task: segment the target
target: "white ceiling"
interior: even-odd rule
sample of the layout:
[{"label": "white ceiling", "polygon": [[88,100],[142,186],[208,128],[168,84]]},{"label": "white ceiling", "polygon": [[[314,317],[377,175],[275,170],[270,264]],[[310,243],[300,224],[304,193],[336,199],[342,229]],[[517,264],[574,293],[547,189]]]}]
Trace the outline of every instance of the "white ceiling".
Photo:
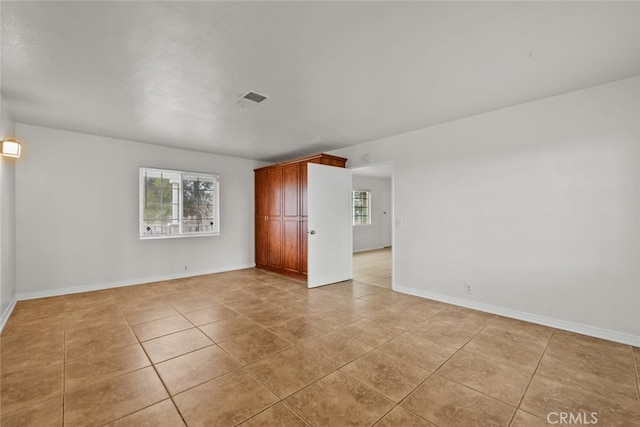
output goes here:
[{"label": "white ceiling", "polygon": [[[125,139],[270,161],[334,149],[640,74],[640,3],[634,2],[245,2],[202,1],[198,2],[111,2],[80,1],[18,2],[2,1],[2,96],[14,121]],[[253,108],[238,106],[236,99],[251,89],[271,97]]]}]

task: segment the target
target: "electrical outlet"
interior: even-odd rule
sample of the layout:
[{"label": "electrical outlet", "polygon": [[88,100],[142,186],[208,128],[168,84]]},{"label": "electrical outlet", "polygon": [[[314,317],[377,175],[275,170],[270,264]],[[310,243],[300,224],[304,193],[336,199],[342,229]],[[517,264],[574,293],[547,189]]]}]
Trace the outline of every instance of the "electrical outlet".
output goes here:
[{"label": "electrical outlet", "polygon": [[473,285],[471,283],[467,282],[466,284],[465,282],[465,293],[469,294],[473,294]]},{"label": "electrical outlet", "polygon": [[186,271],[188,270],[188,266],[186,264],[184,267],[185,272]]}]

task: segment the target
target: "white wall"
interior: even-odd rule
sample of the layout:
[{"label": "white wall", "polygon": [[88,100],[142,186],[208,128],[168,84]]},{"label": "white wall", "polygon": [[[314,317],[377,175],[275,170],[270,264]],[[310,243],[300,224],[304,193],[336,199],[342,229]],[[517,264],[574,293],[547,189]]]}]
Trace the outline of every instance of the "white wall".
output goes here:
[{"label": "white wall", "polygon": [[[23,143],[24,153],[16,170],[17,289],[19,298],[79,290],[94,287],[103,287],[254,266],[254,224],[253,169],[265,165],[260,162],[32,126],[17,123],[16,132]],[[138,175],[140,166],[215,173],[220,174],[221,236],[150,240],[141,241],[138,237]]]},{"label": "white wall", "polygon": [[[453,302],[608,338],[640,345],[640,76],[395,136],[333,152],[350,159],[351,168],[368,153],[372,162],[394,160],[395,218],[403,220],[403,228],[396,230],[394,245],[396,288],[402,291]],[[464,282],[474,284],[474,294],[464,294]]]},{"label": "white wall", "polygon": [[[18,160],[11,158],[0,156],[0,331],[10,312],[10,305],[13,301],[15,296],[16,269],[15,254],[15,165]],[[14,124],[3,106],[3,101],[0,96],[0,139],[14,138]]]},{"label": "white wall", "polygon": [[392,216],[389,210],[385,216],[383,213],[384,203],[383,198],[390,197],[391,187],[391,179],[385,179],[353,175],[352,184],[354,190],[371,190],[371,225],[359,225],[353,226],[353,248],[354,252],[381,248],[384,247],[383,230],[384,228],[383,221],[390,221]]}]

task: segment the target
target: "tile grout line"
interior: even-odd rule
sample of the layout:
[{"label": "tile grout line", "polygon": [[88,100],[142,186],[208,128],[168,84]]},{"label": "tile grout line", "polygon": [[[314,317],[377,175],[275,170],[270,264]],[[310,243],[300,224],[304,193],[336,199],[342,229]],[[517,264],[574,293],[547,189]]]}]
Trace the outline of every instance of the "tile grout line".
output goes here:
[{"label": "tile grout line", "polygon": [[[634,367],[634,369],[636,377],[636,380],[637,396],[640,404],[640,365],[638,365],[636,358],[634,352],[635,354],[634,346],[630,346],[631,353],[631,357]],[[640,348],[636,347],[639,352]]]},{"label": "tile grout line", "polygon": [[[133,330],[132,326],[127,319],[120,307],[120,304],[116,303],[118,310],[125,320],[128,327],[131,332],[134,336],[138,344],[142,350],[149,361],[150,365],[153,369],[156,375],[160,381],[173,405],[184,424],[188,426],[186,420],[173,399],[173,397],[169,391],[167,386],[158,372],[154,363],[144,347],[138,337]],[[141,411],[160,402],[155,402],[150,405],[145,407],[119,418],[120,419],[130,415]],[[117,421],[113,420],[109,422]],[[147,367],[143,367],[142,369]],[[162,402],[163,400],[159,401]]]},{"label": "tile grout line", "polygon": [[536,367],[529,380],[520,400],[512,417],[509,424],[510,426],[514,420],[518,410],[523,410],[520,408],[528,390],[535,376],[538,371],[543,359],[554,336],[556,332],[556,329],[552,329],[551,335],[540,358]]}]

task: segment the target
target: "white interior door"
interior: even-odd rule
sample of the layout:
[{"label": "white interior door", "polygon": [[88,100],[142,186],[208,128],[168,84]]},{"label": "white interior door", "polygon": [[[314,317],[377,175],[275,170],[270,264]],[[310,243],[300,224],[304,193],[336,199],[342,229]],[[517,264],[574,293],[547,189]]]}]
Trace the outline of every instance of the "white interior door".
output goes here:
[{"label": "white interior door", "polygon": [[309,288],[352,279],[352,220],[351,215],[352,193],[352,177],[350,169],[308,163],[308,258],[307,262],[308,268],[307,279]]}]

